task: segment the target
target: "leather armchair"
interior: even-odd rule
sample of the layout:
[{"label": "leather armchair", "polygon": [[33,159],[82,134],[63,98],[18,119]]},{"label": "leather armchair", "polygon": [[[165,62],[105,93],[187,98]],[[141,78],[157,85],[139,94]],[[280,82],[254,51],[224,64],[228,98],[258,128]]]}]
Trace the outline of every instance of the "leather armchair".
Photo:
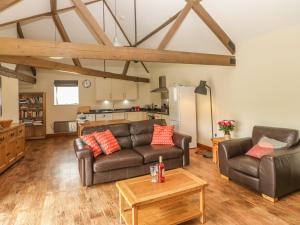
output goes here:
[{"label": "leather armchair", "polygon": [[[277,128],[254,126],[251,138],[236,139],[222,142],[219,145],[219,163],[221,175],[225,177],[260,193],[269,200],[275,201],[279,198],[295,191],[300,190],[300,154],[299,135],[297,130]],[[253,147],[259,141],[262,136],[266,136],[272,138],[288,143],[287,149],[276,151],[259,159],[244,155],[245,153]]]}]

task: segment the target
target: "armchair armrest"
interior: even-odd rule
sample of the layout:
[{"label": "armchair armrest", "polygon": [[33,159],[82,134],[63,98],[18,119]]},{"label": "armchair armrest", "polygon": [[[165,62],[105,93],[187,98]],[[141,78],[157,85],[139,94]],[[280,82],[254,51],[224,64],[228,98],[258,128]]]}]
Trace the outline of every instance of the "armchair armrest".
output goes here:
[{"label": "armchair armrest", "polygon": [[185,166],[189,165],[190,161],[189,156],[189,143],[190,143],[192,139],[191,136],[185,135],[178,133],[174,132],[173,137],[174,144],[178,147],[182,149],[184,153],[183,156],[183,166]]},{"label": "armchair armrest", "polygon": [[253,144],[252,143],[252,138],[248,137],[250,138],[247,138],[235,139],[222,142],[219,143],[218,151],[219,157],[219,165],[221,174],[228,177],[229,173],[228,160],[231,158],[245,154],[248,150],[252,148]]},{"label": "armchair armrest", "polygon": [[93,154],[89,147],[79,138],[78,137],[75,141],[74,139],[74,148],[76,156],[78,160],[78,166],[82,184],[84,186],[91,186],[93,183],[93,167],[94,159]]},{"label": "armchair armrest", "polygon": [[261,159],[259,171],[260,183],[260,192],[273,198],[280,197],[300,189],[300,146],[296,146],[288,150],[284,150],[276,151],[269,155],[265,156]]}]

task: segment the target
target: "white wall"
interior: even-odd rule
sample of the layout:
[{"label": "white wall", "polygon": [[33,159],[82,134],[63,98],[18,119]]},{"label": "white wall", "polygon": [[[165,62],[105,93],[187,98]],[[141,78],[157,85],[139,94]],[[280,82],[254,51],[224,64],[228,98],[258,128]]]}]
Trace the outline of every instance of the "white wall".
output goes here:
[{"label": "white wall", "polygon": [[[139,98],[137,101],[133,101],[126,104],[122,102],[115,102],[113,106],[113,104],[104,104],[104,102],[96,102],[95,77],[93,77],[78,75],[63,72],[46,70],[38,70],[37,81],[36,85],[22,83],[20,86],[20,92],[46,92],[46,114],[47,134],[53,133],[53,121],[62,121],[75,120],[77,113],[78,105],[62,106],[54,106],[54,88],[53,84],[54,80],[79,80],[79,105],[84,106],[90,106],[96,109],[105,109],[114,107],[117,108],[127,108],[135,105],[139,105],[143,106],[150,103],[150,83],[139,83]],[[91,88],[84,88],[82,85],[82,81],[86,79],[91,80],[92,84]]]},{"label": "white wall", "polygon": [[19,114],[18,109],[19,111],[18,98],[18,81],[17,79],[5,77],[0,75],[0,76],[2,80],[2,116],[0,116],[0,120],[3,119],[12,119],[15,123],[19,122]]},{"label": "white wall", "polygon": [[[218,120],[225,119],[233,119],[237,121],[237,129],[234,135],[238,137],[249,136],[254,125],[264,125],[300,129],[300,123],[299,117],[300,113],[300,107],[297,100],[300,95],[300,66],[299,62],[300,54],[300,25],[298,25],[269,33],[238,44],[236,57],[237,59],[237,67],[231,67],[163,64],[152,64],[151,71],[154,73],[151,85],[153,87],[157,86],[158,80],[158,75],[166,75],[169,86],[175,83],[197,86],[200,80],[207,80],[208,84],[212,86],[214,102],[214,114],[215,126]],[[209,100],[209,96],[197,96],[198,112],[198,142],[203,144],[210,145],[210,121]],[[153,96],[153,100],[158,102],[157,96]]]}]

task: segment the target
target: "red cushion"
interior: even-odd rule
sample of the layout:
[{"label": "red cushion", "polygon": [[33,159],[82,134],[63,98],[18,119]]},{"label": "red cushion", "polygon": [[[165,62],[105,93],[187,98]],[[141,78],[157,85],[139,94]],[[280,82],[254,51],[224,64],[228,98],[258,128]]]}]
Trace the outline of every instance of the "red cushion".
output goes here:
[{"label": "red cushion", "polygon": [[93,154],[95,158],[103,153],[102,152],[102,151],[100,147],[92,134],[87,135],[83,136],[82,135],[82,140],[90,147],[93,152]]},{"label": "red cushion", "polygon": [[103,132],[97,132],[93,133],[95,138],[100,145],[103,151],[106,155],[109,155],[120,150],[121,150],[121,148],[116,139],[113,135],[110,130],[107,130]]},{"label": "red cushion", "polygon": [[267,155],[271,154],[274,150],[272,147],[263,147],[258,144],[256,145],[249,150],[246,154],[246,155],[254,157],[260,159],[264,156]]},{"label": "red cushion", "polygon": [[155,124],[154,125],[154,130],[151,144],[154,145],[174,145],[173,139],[173,135],[175,127],[173,126],[162,126]]}]

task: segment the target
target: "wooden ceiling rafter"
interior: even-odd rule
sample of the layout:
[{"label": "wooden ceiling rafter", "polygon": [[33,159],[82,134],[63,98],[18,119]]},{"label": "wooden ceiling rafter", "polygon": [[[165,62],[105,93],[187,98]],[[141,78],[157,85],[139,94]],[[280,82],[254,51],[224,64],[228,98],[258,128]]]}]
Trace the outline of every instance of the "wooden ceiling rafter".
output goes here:
[{"label": "wooden ceiling rafter", "polygon": [[82,44],[62,42],[56,42],[35,40],[8,38],[0,38],[0,55],[22,56],[45,57],[61,57],[70,58],[93,59],[101,59],[127,61],[138,61],[153,62],[170,63],[193,64],[215,65],[234,66],[235,64],[235,56],[223,55],[185,52],[177,51],[172,51],[124,47],[115,47],[93,44]]},{"label": "wooden ceiling rafter", "polygon": [[175,14],[175,15],[171,17],[166,21],[162,24],[156,28],[144,37],[132,46],[135,47],[136,47],[140,45],[146,41],[160,31],[174,21],[178,16],[181,12],[181,9],[180,11]]},{"label": "wooden ceiling rafter", "polygon": [[[116,79],[132,79],[140,83],[139,77],[130,77],[126,76],[131,61],[140,61],[146,70],[147,69],[143,61],[152,62],[172,63],[193,64],[236,66],[236,61],[234,56],[174,51],[168,51],[164,50],[176,33],[191,9],[199,16],[232,54],[235,54],[235,45],[228,36],[206,11],[200,4],[200,0],[186,0],[186,4],[184,8],[160,26],[151,32],[142,39],[133,45],[130,41],[124,30],[105,0],[103,1],[131,47],[114,47],[112,43],[90,12],[82,0],[73,0],[74,6],[68,9],[75,9],[78,14],[89,29],[97,41],[99,45],[67,43],[27,40],[18,40],[7,38],[0,38],[0,44],[4,47],[0,49],[0,57],[10,57],[10,62],[13,56],[26,58],[26,62],[30,59],[35,61],[27,63],[29,66],[36,65],[44,68],[61,70],[71,72],[82,74],[91,73],[91,76],[110,77]],[[56,57],[111,60],[122,60],[126,61],[122,74],[115,74],[54,62],[31,57],[27,56],[42,57]],[[158,49],[149,49],[133,48],[136,47],[173,22],[174,22],[160,43]],[[51,9],[50,16],[52,16],[57,27],[62,27],[60,31],[63,40],[71,41],[67,35],[58,14],[57,6],[56,0],[50,0],[51,4]],[[148,80],[143,82],[149,82],[149,79],[141,78]],[[67,10],[66,8],[60,10]]]},{"label": "wooden ceiling rafter", "polygon": [[231,54],[235,54],[236,48],[234,43],[221,27],[218,24],[210,15],[200,3],[199,0],[185,0],[188,2],[192,3],[192,6],[193,10],[208,27],[217,37],[230,52]]},{"label": "wooden ceiling rafter", "polygon": [[[107,4],[106,0],[103,0],[104,3],[106,7],[110,13],[110,14],[113,18],[115,22],[118,26],[120,30],[124,36],[128,43],[130,47],[133,47],[133,45],[128,36],[124,30],[122,26],[117,18],[114,14],[112,10],[108,4]],[[130,61],[126,61],[124,67],[123,71],[123,75],[127,75],[130,64]],[[147,73],[149,73],[149,71],[145,64],[142,61],[140,62]]]},{"label": "wooden ceiling rafter", "polygon": [[158,48],[160,50],[161,50],[165,49],[168,44],[171,40],[188,14],[191,10],[193,5],[193,2],[188,1],[183,9],[179,14],[169,30],[162,40]]},{"label": "wooden ceiling rafter", "polygon": [[[35,20],[42,19],[44,17],[51,17],[52,15],[52,13],[50,12],[47,12],[43,13],[28,17],[15,20],[7,22],[0,24],[0,27],[2,27],[14,24],[18,22],[21,23],[21,22],[25,22]],[[56,12],[59,13],[68,12],[66,11],[74,10],[75,8],[75,6],[70,6],[72,7],[61,8],[63,9],[57,9]],[[103,0],[91,0],[93,1],[86,2],[85,5],[88,5],[96,3],[101,1]]]},{"label": "wooden ceiling rafter", "polygon": [[[51,10],[52,18],[55,25],[57,29],[58,30],[61,37],[64,42],[71,42],[71,41],[68,34],[67,33],[63,24],[57,12],[57,0],[50,0]],[[77,66],[81,67],[81,64],[78,58],[73,58],[72,60],[75,66]]]},{"label": "wooden ceiling rafter", "polygon": [[38,68],[55,70],[67,72],[72,73],[89,76],[100,77],[125,80],[137,82],[143,82],[148,83],[151,81],[147,78],[132,76],[124,76],[121,74],[112,73],[108,72],[100,71],[92,69],[70,65],[62,63],[47,60],[39,58],[32,57],[14,56],[0,56],[0,62],[1,62],[24,65],[30,66],[34,66]]},{"label": "wooden ceiling rafter", "polygon": [[36,78],[32,76],[7,68],[0,65],[0,74],[4,76],[19,79],[17,80],[25,82],[29,83],[34,84],[36,83]]},{"label": "wooden ceiling rafter", "polygon": [[[20,23],[18,21],[17,26],[17,33],[19,38],[23,39],[25,38],[24,35],[22,28]],[[36,76],[37,74],[36,68],[32,66],[29,67],[31,71],[33,76]],[[19,67],[18,68],[18,64],[16,67],[16,71],[17,71]]]},{"label": "wooden ceiling rafter", "polygon": [[22,0],[1,0],[0,3],[0,12],[19,2]]},{"label": "wooden ceiling rafter", "polygon": [[107,46],[113,46],[112,42],[111,41],[102,29],[98,23],[88,9],[84,3],[80,0],[72,0],[76,8],[75,8],[77,13],[90,31],[91,32],[98,43],[99,44],[103,44]]}]

